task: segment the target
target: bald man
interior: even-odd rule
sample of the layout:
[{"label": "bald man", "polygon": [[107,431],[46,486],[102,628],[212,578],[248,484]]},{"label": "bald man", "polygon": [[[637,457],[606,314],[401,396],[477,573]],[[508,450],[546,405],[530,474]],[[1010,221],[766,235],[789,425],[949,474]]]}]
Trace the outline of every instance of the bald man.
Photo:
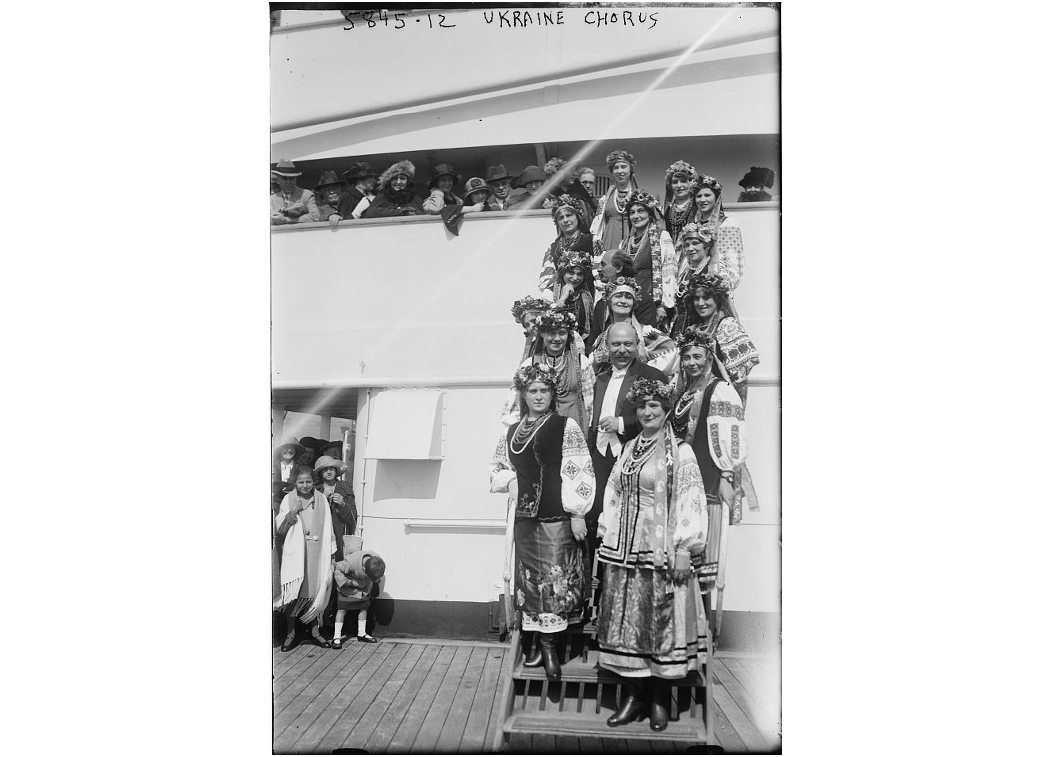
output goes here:
[{"label": "bald man", "polygon": [[592,458],[596,480],[595,502],[587,516],[589,556],[593,556],[598,518],[603,509],[603,498],[608,478],[624,444],[638,435],[641,429],[634,406],[625,399],[635,379],[642,377],[668,383],[667,375],[637,360],[639,338],[631,322],[612,324],[606,333],[611,365],[596,377],[591,425],[588,430],[588,443]]}]

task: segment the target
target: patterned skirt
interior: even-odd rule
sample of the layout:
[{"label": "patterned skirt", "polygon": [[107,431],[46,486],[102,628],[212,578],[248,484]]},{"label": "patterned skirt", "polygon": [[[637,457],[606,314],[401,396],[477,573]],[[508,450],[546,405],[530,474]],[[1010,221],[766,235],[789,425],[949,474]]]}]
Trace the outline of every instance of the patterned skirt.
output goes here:
[{"label": "patterned skirt", "polygon": [[707,638],[707,621],[697,589],[697,582],[692,577],[680,586],[673,585],[668,571],[645,568],[632,568],[604,563],[601,598],[597,627],[599,647],[599,667],[626,677],[656,677],[670,679],[682,678],[706,662]]},{"label": "patterned skirt", "polygon": [[569,520],[542,522],[535,519],[521,519],[515,521],[515,605],[522,613],[522,630],[554,633],[566,630],[568,624],[582,622],[585,601],[589,588],[584,567],[583,546],[573,538]]}]

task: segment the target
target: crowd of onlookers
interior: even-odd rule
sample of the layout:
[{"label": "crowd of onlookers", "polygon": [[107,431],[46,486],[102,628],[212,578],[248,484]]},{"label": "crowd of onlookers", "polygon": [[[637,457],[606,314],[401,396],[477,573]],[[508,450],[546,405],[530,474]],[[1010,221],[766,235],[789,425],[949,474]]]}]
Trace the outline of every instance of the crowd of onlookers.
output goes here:
[{"label": "crowd of onlookers", "polygon": [[[551,158],[542,169],[535,165],[527,166],[518,176],[509,173],[503,164],[490,166],[485,178],[473,177],[466,180],[447,163],[437,165],[427,187],[427,194],[419,195],[414,182],[416,168],[410,160],[399,160],[379,174],[366,162],[356,162],[339,177],[335,171],[323,171],[319,181],[312,190],[297,186],[302,172],[290,161],[281,159],[273,169],[270,199],[271,223],[277,225],[327,221],[332,227],[351,219],[414,215],[441,215],[450,226],[462,215],[476,212],[516,210],[553,207],[558,197],[569,195],[584,205],[589,225],[597,213],[596,175],[593,169],[559,158]],[[773,187],[775,175],[771,169],[754,167],[738,182],[742,188],[738,202],[768,201],[775,199],[767,190]]]}]

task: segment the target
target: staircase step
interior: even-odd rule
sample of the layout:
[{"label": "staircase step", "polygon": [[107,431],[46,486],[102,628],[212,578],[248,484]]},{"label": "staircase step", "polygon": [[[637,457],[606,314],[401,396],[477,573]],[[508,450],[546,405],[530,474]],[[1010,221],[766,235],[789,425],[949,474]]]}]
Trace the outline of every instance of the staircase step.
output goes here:
[{"label": "staircase step", "polygon": [[[616,684],[621,683],[621,679],[617,674],[597,668],[596,665],[599,659],[599,651],[590,651],[586,663],[579,657],[572,658],[562,665],[562,682],[598,682]],[[546,675],[543,667],[525,668],[520,664],[515,669],[512,674],[516,680],[546,680]],[[703,677],[699,671],[690,671],[686,677],[671,683],[677,686],[703,686]]]},{"label": "staircase step", "polygon": [[638,720],[623,726],[611,727],[606,724],[607,714],[556,712],[545,714],[520,713],[509,716],[504,724],[504,733],[517,733],[542,734],[554,736],[574,736],[665,741],[683,741],[700,744],[708,742],[703,721],[700,717],[692,718],[686,715],[677,720],[670,721],[665,731],[655,732],[650,728],[648,719]]}]

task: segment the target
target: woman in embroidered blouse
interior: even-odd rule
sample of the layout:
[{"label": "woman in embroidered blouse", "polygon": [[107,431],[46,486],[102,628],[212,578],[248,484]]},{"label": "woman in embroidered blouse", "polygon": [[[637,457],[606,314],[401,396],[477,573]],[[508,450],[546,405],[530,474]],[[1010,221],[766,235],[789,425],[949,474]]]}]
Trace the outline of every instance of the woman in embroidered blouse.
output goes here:
[{"label": "woman in embroidered blouse", "polygon": [[[594,391],[594,372],[590,360],[584,353],[583,342],[576,330],[576,317],[562,306],[552,304],[547,310],[536,315],[532,327],[537,334],[532,355],[522,362],[520,369],[540,363],[553,373],[556,385],[556,410],[558,414],[572,418],[582,429],[587,429],[590,421]],[[517,390],[512,388],[502,414],[502,422],[507,426],[519,420],[522,409],[517,400]]]},{"label": "woman in embroidered blouse", "polygon": [[614,186],[609,189],[606,195],[601,198],[591,228],[592,233],[600,237],[604,248],[608,250],[616,249],[627,234],[626,215],[626,203],[631,194],[638,191],[638,186],[634,176],[636,162],[633,155],[623,150],[616,150],[607,155],[606,164],[614,181]]},{"label": "woman in embroidered blouse", "polygon": [[[692,222],[697,212],[696,204],[693,200],[693,188],[698,175],[696,168],[684,161],[677,161],[670,165],[665,174],[665,215],[666,229],[671,237],[673,244],[678,248],[680,235],[684,228]],[[679,264],[681,269],[681,258]]]},{"label": "woman in embroidered blouse", "polygon": [[551,293],[553,302],[574,315],[577,324],[576,331],[582,338],[586,338],[593,328],[592,320],[593,316],[595,290],[592,269],[593,265],[592,258],[585,252],[570,251],[563,254],[557,267],[557,275]]},{"label": "woman in embroidered blouse", "polygon": [[729,286],[723,276],[703,274],[692,277],[687,288],[684,304],[688,310],[689,323],[715,340],[716,346],[715,360],[719,368],[720,377],[727,379],[731,383],[746,406],[747,388],[747,379],[751,371],[760,361],[757,349],[731,309]]},{"label": "woman in embroidered blouse", "polygon": [[671,337],[677,341],[682,332],[691,324],[694,317],[691,307],[686,307],[686,294],[690,281],[698,275],[713,273],[710,253],[713,243],[710,231],[691,222],[680,232],[679,259],[679,280],[676,292],[676,311],[670,331]]},{"label": "woman in embroidered blouse", "polygon": [[734,290],[739,284],[743,273],[745,262],[741,230],[734,220],[726,215],[722,208],[722,185],[712,176],[700,175],[696,180],[694,187],[694,201],[698,211],[693,220],[700,228],[705,228],[710,232],[714,242],[712,250],[712,272],[723,276],[728,283],[730,290]]},{"label": "woman in embroidered blouse", "polygon": [[659,326],[667,319],[667,311],[674,308],[677,283],[677,258],[671,238],[660,226],[660,207],[656,198],[645,192],[637,192],[628,197],[626,208],[631,233],[622,241],[620,249],[626,251],[631,260],[635,278],[640,286],[643,297],[637,305],[635,315],[640,323]]},{"label": "woman in embroidered blouse", "polygon": [[678,351],[675,343],[665,334],[652,326],[641,324],[635,316],[636,304],[642,297],[638,283],[630,275],[630,268],[626,266],[619,270],[620,275],[606,285],[605,295],[609,303],[607,323],[598,325],[599,334],[592,344],[591,354],[592,366],[597,375],[611,363],[606,341],[608,327],[615,323],[630,322],[640,337],[638,357],[640,361],[660,370],[671,379],[678,369]]},{"label": "woman in embroidered blouse", "polygon": [[572,623],[582,622],[588,588],[583,547],[587,533],[584,518],[594,501],[594,471],[584,435],[574,420],[555,412],[556,385],[553,373],[540,364],[522,367],[515,375],[514,382],[523,417],[500,436],[491,466],[491,492],[508,492],[514,504],[515,560],[515,606],[521,611],[523,632],[539,632],[541,660],[527,659],[528,666],[544,665],[547,678],[554,680],[561,678],[558,637]]},{"label": "woman in embroidered blouse", "polygon": [[708,594],[714,585],[718,584],[716,631],[721,612],[724,583],[724,559],[728,524],[738,524],[741,519],[740,499],[734,487],[734,480],[747,455],[747,442],[743,403],[733,386],[713,373],[715,343],[714,338],[692,326],[684,333],[680,346],[682,368],[674,392],[675,399],[668,417],[668,422],[678,442],[692,447],[701,473],[708,510],[709,532],[707,547],[697,570],[701,593]]},{"label": "woman in embroidered blouse", "polygon": [[524,349],[520,360],[524,360],[532,355],[535,342],[536,333],[533,328],[535,319],[538,314],[547,310],[552,305],[547,299],[527,295],[513,303],[512,312],[513,319],[523,328],[525,338]]},{"label": "woman in embroidered blouse", "polygon": [[579,202],[569,195],[562,195],[556,198],[550,198],[554,203],[552,213],[557,232],[557,237],[545,252],[537,286],[538,291],[549,300],[555,300],[553,293],[555,285],[559,263],[564,256],[570,253],[587,253],[589,260],[599,260],[603,252],[601,240],[581,229],[582,212]]},{"label": "woman in embroidered blouse", "polygon": [[295,488],[284,497],[276,517],[277,535],[284,537],[280,567],[279,591],[273,601],[273,608],[284,612],[287,619],[287,635],[281,649],[287,652],[295,643],[295,617],[303,623],[311,623],[312,638],[318,645],[329,648],[330,644],[320,636],[319,629],[330,594],[332,567],[331,558],[336,549],[329,506],[324,495],[315,490],[312,469],[307,466],[298,466],[292,476]]},{"label": "woman in embroidered blouse", "polygon": [[600,652],[599,667],[618,674],[625,678],[627,694],[618,710],[607,721],[610,726],[624,725],[634,719],[650,703],[650,727],[657,732],[667,727],[670,691],[661,679],[680,679],[706,661],[707,625],[692,569],[705,547],[707,530],[707,509],[700,471],[691,446],[677,443],[666,421],[671,403],[671,389],[660,381],[638,378],[626,398],[635,405],[642,432],[624,446],[607,483],[604,509],[598,521],[598,532],[603,540],[597,556],[603,564],[602,588],[597,630]]}]

